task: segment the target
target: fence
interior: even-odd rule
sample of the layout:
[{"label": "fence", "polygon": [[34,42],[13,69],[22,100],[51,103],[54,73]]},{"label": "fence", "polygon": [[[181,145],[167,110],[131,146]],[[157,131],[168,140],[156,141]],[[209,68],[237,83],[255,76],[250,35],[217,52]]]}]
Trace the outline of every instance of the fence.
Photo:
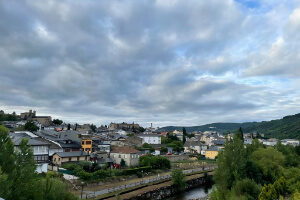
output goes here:
[{"label": "fence", "polygon": [[[153,178],[147,179],[142,178],[142,180],[129,184],[127,184],[106,189],[99,191],[91,192],[87,191],[85,192],[89,192],[86,195],[87,198],[95,197],[96,196],[114,192],[119,191],[125,189],[127,189],[138,186],[141,186],[145,184],[152,183],[156,181],[159,181],[169,179],[171,178],[171,175],[167,175],[163,176],[158,175],[158,177],[157,178]],[[197,172],[214,169],[218,167],[210,165],[209,165],[207,166],[204,167],[206,168],[202,168],[187,170],[183,171],[183,174],[190,174],[196,172]]]}]

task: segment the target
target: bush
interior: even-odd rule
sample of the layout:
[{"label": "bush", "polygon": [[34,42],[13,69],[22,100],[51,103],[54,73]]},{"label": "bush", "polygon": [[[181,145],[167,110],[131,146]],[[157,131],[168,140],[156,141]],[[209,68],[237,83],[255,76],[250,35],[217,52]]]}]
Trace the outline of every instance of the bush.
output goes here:
[{"label": "bush", "polygon": [[64,164],[63,163],[62,168],[72,171],[79,165],[75,164]]},{"label": "bush", "polygon": [[92,167],[92,163],[89,161],[79,161],[78,165],[82,167],[85,171],[90,171],[91,167]]},{"label": "bush", "polygon": [[93,173],[92,174],[93,179],[101,179],[105,178],[109,176],[109,171],[103,170],[99,170]]},{"label": "bush", "polygon": [[83,170],[81,170],[78,174],[79,178],[83,180],[91,180],[92,174],[89,173]]},{"label": "bush", "polygon": [[184,190],[186,185],[185,176],[182,171],[181,169],[174,169],[176,170],[172,171],[172,175],[171,173],[173,183],[178,191],[182,191]]}]

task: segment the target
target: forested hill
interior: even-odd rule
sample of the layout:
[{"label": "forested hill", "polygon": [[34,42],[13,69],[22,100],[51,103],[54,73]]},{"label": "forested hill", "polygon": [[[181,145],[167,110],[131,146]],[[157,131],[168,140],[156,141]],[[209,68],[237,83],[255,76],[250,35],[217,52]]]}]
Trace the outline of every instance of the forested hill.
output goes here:
[{"label": "forested hill", "polygon": [[[236,130],[240,128],[241,126],[244,130],[246,128],[255,126],[258,123],[256,122],[248,122],[244,123],[216,123],[208,124],[200,126],[197,126],[185,127],[187,132],[200,131],[216,131],[220,133],[224,133],[224,132]],[[182,130],[183,127],[177,126],[167,126],[160,129],[166,129],[170,131],[177,130]]]},{"label": "forested hill", "polygon": [[[215,123],[199,126],[185,127],[187,132],[198,131],[218,131],[219,133],[223,133],[228,131],[232,132],[236,130],[241,126],[245,134],[254,131],[259,131],[259,133],[265,134],[265,137],[283,139],[300,139],[300,113],[298,114],[284,117],[281,119],[259,122],[234,123]],[[169,126],[167,127],[163,127],[163,129],[172,130],[182,130],[182,127],[174,126]]]}]

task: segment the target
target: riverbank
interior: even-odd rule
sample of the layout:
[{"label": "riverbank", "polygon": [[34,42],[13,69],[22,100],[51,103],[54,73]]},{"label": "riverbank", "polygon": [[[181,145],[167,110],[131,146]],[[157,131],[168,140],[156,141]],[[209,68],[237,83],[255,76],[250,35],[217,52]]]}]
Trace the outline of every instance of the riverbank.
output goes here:
[{"label": "riverbank", "polygon": [[[112,195],[104,197],[105,196],[96,198],[98,199],[114,200],[116,199],[115,195],[118,194],[120,195],[120,199],[127,200],[139,200],[164,199],[178,193],[175,189],[173,185],[171,180],[167,180],[167,181],[160,183],[161,182],[150,184],[141,188],[137,188],[132,191],[127,192],[125,191],[121,191]],[[187,182],[187,186],[186,191],[204,184],[205,183],[204,174],[202,171],[201,173],[193,174],[186,177]],[[208,175],[212,176],[213,172],[212,172],[208,172]]]}]

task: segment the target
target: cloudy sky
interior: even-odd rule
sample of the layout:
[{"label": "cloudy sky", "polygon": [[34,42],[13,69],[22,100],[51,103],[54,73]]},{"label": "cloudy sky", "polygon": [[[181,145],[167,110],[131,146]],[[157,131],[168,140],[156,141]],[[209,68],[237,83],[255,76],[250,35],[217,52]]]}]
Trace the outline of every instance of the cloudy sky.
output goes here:
[{"label": "cloudy sky", "polygon": [[106,124],[113,122],[136,122],[148,127],[152,121],[155,126],[174,125],[199,125],[215,122],[236,122],[269,120],[300,112],[300,4],[299,0],[181,0],[99,1],[87,0],[51,1],[0,0],[0,108],[6,112],[24,112],[30,109],[36,110],[38,115],[50,115],[54,118],[59,118],[67,122]]}]

